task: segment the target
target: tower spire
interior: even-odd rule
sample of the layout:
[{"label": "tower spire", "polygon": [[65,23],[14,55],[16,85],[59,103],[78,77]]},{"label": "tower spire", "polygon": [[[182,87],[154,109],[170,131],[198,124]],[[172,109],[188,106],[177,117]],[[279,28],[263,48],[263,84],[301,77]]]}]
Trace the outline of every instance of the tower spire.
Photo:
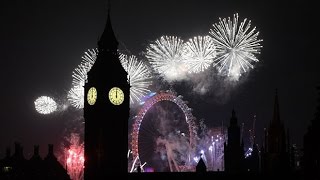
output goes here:
[{"label": "tower spire", "polygon": [[107,14],[107,21],[105,27],[105,28],[102,35],[101,36],[99,41],[98,42],[98,46],[99,52],[102,52],[108,50],[117,50],[118,46],[118,42],[116,38],[112,27],[110,15],[110,1],[108,1]]},{"label": "tower spire", "polygon": [[107,3],[108,17],[110,12],[111,6],[110,0],[108,0]]},{"label": "tower spire", "polygon": [[237,119],[236,114],[234,108],[233,108],[232,112],[232,116],[230,120],[230,126],[232,124],[237,125]]},{"label": "tower spire", "polygon": [[275,122],[279,123],[280,121],[279,107],[278,96],[278,91],[276,88],[275,92],[275,96],[274,107],[273,118],[273,122]]}]

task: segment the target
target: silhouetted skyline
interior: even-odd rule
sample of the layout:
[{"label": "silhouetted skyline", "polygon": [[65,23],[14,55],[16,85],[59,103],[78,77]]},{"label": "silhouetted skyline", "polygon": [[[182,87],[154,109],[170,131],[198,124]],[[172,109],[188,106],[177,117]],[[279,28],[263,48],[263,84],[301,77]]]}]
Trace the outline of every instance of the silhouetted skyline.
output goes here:
[{"label": "silhouetted skyline", "polygon": [[[248,18],[261,34],[263,49],[258,57],[260,62],[238,82],[230,84],[218,84],[205,95],[193,94],[188,82],[184,82],[174,85],[175,90],[189,102],[188,106],[193,109],[193,115],[198,119],[204,118],[207,126],[215,126],[228,122],[233,107],[237,113],[238,123],[244,122],[247,127],[251,127],[253,115],[257,114],[256,130],[258,139],[263,136],[263,128],[268,126],[273,117],[274,90],[278,88],[280,112],[280,118],[290,130],[292,141],[301,147],[303,136],[315,114],[317,93],[315,88],[320,82],[319,60],[317,56],[318,42],[317,29],[314,28],[318,20],[315,3],[300,1],[269,2],[269,1],[257,2],[253,0],[239,2],[230,0],[221,2],[208,0],[200,1],[140,1],[119,0],[111,2],[111,11],[112,25],[121,48],[138,56],[144,51],[148,44],[163,35],[174,35],[186,40],[196,35],[207,35],[213,23],[217,23],[220,18],[232,17],[234,13],[239,13],[239,19]],[[67,91],[71,88],[72,72],[80,62],[85,50],[97,47],[97,41],[105,25],[107,14],[107,4],[106,0],[86,1],[57,1],[45,2],[38,0],[5,0],[0,2],[0,18],[1,22],[0,35],[1,70],[0,75],[1,84],[0,137],[0,158],[5,157],[5,148],[9,146],[13,147],[13,141],[19,141],[25,148],[24,154],[27,158],[31,157],[34,144],[39,144],[41,153],[46,154],[46,144],[51,143],[58,145],[68,129],[73,128],[71,124],[81,113],[70,108],[66,111],[46,116],[38,114],[34,108],[33,100],[42,95],[49,95],[62,101],[66,101]]]}]

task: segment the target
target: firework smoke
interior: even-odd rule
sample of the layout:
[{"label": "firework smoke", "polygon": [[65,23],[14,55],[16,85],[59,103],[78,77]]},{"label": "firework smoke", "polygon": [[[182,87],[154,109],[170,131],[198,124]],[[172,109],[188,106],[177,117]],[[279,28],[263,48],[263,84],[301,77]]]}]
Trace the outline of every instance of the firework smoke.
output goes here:
[{"label": "firework smoke", "polygon": [[[190,154],[192,153],[191,140],[189,134],[189,126],[186,122],[186,116],[183,110],[179,108],[179,106],[172,102],[169,101],[165,101],[160,103],[156,103],[146,114],[146,120],[142,123],[140,127],[139,140],[139,154],[142,161],[146,161],[146,166],[151,167],[155,169],[155,171],[186,171],[188,165],[190,165]],[[151,147],[156,148],[149,153],[147,149]],[[169,109],[171,113],[168,113]]]}]

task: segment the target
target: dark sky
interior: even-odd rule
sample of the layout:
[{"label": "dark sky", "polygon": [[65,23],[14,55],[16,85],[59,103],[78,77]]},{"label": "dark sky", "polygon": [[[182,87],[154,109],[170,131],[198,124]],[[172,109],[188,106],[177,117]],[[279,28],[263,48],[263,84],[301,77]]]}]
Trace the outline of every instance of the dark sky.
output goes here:
[{"label": "dark sky", "polygon": [[[163,0],[159,1],[143,0],[118,0],[111,2],[111,16],[114,31],[122,47],[126,47],[133,54],[137,55],[143,51],[149,43],[163,35],[174,35],[186,40],[196,35],[207,35],[213,23],[217,23],[219,17],[228,17],[238,12],[241,20],[246,17],[252,21],[252,26],[256,26],[260,33],[259,37],[263,39],[261,53],[258,57],[260,61],[254,70],[247,74],[245,80],[241,80],[225,99],[217,99],[213,96],[191,96],[178,88],[178,93],[184,95],[195,115],[198,119],[205,118],[208,126],[219,125],[221,121],[229,122],[232,108],[236,110],[239,122],[244,122],[251,126],[253,113],[257,115],[257,123],[256,130],[259,135],[268,124],[272,117],[275,88],[278,88],[281,118],[290,130],[293,141],[301,145],[303,135],[306,131],[307,127],[315,112],[316,102],[316,87],[320,81],[319,60],[319,35],[317,11],[316,5],[305,0],[281,1],[258,1],[205,0],[183,1]],[[1,85],[0,92],[1,96],[0,121],[0,159],[4,156],[5,147],[9,146],[13,147],[13,141],[19,141],[25,146],[25,155],[29,157],[34,144],[40,144],[41,151],[46,151],[46,144],[51,143],[58,144],[65,131],[68,118],[72,118],[72,110],[48,116],[41,116],[34,109],[34,100],[41,95],[53,96],[61,101],[65,101],[67,92],[71,86],[71,77],[73,69],[80,63],[84,51],[96,47],[97,41],[103,30],[106,20],[107,8],[107,0],[70,0],[66,1],[54,0],[0,0],[0,59],[1,64],[0,79]]]}]

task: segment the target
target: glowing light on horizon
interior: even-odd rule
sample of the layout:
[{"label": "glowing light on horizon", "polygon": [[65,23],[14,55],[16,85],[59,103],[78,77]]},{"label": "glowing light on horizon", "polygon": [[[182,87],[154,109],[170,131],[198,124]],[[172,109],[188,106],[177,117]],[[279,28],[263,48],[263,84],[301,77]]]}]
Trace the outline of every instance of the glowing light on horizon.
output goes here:
[{"label": "glowing light on horizon", "polygon": [[183,49],[184,45],[183,40],[177,37],[173,36],[162,36],[153,43],[151,43],[148,48],[147,46],[146,52],[146,56],[150,62],[150,63],[155,71],[157,72],[168,81],[170,82],[172,81],[181,80],[187,72],[188,70],[187,66],[183,60]]},{"label": "glowing light on horizon", "polygon": [[185,63],[186,63],[188,67],[188,71],[191,73],[197,73],[201,72],[205,70],[211,65],[213,61],[216,56],[215,46],[211,37],[207,36],[201,37],[203,36],[197,36],[193,38],[190,38],[188,42],[185,43],[184,50],[184,54]]},{"label": "glowing light on horizon", "polygon": [[41,96],[37,98],[34,102],[36,111],[41,114],[49,114],[55,112],[57,109],[57,104],[53,99],[53,98],[46,96]]},{"label": "glowing light on horizon", "polygon": [[216,47],[217,55],[213,62],[213,66],[217,66],[219,73],[238,79],[242,72],[247,72],[249,69],[254,67],[253,63],[259,61],[255,55],[260,53],[260,49],[263,47],[259,44],[264,40],[258,38],[259,32],[255,32],[257,27],[250,29],[251,24],[250,20],[245,19],[238,26],[238,14],[234,14],[233,18],[232,20],[229,16],[228,19],[224,18],[223,19],[219,18],[219,23],[213,24],[213,29],[210,29],[210,34]]},{"label": "glowing light on horizon", "polygon": [[131,86],[130,91],[130,103],[139,102],[140,102],[142,97],[149,93],[150,91],[148,88],[152,83],[151,77],[152,78],[151,74],[148,68],[143,62],[138,60],[135,55],[128,56],[124,54],[120,54],[119,58],[122,65],[125,70],[128,74],[129,78],[129,82]]}]

